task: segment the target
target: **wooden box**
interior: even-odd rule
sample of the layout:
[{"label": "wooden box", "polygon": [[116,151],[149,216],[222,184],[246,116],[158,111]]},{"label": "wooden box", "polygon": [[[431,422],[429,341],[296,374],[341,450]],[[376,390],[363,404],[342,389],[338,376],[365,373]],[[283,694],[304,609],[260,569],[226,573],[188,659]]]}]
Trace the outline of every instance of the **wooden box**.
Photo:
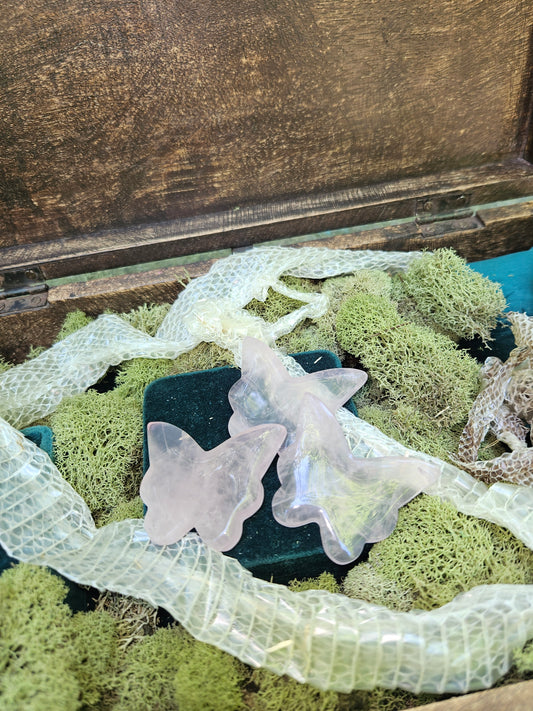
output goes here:
[{"label": "wooden box", "polygon": [[[181,288],[179,279],[204,273],[211,262],[192,258],[186,267],[166,260],[316,233],[316,243],[333,248],[406,250],[452,246],[467,259],[480,260],[533,246],[533,26],[530,0],[401,2],[338,0],[309,0],[237,3],[233,0],[94,0],[29,0],[24,3],[5,0],[0,17],[0,354],[20,361],[32,345],[50,345],[66,312],[79,308],[94,316],[107,308],[127,310],[141,303],[173,300]],[[485,708],[517,707],[521,685],[485,694]],[[129,275],[67,278],[137,264],[145,265]],[[443,703],[442,708],[466,708],[472,698]]]}]

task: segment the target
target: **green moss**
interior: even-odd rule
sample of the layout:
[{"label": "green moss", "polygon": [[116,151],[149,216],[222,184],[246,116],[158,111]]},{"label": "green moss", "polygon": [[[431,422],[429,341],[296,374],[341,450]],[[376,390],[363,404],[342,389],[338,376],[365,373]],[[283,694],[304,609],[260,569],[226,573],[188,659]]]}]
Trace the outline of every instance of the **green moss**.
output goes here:
[{"label": "green moss", "polygon": [[426,253],[419,259],[413,261],[406,273],[399,278],[405,295],[414,302],[417,310],[425,317],[431,320],[441,328],[461,338],[471,338],[478,334],[485,341],[489,340],[491,331],[496,325],[498,317],[502,314],[506,306],[505,299],[500,286],[470,268],[467,263],[450,249],[439,249],[432,253]]},{"label": "green moss", "polygon": [[395,408],[384,403],[378,404],[365,404],[358,405],[358,413],[361,418],[369,422],[385,434],[408,447],[437,457],[443,460],[449,460],[449,455],[456,452],[460,435],[458,428],[454,429],[436,426],[435,420],[424,413],[416,410],[407,403],[401,403]]},{"label": "green moss", "polygon": [[134,519],[143,518],[144,514],[143,509],[143,502],[139,495],[128,501],[121,502],[107,514],[102,516],[99,521],[101,526],[128,519]]},{"label": "green moss", "polygon": [[386,272],[375,269],[360,269],[352,275],[330,278],[324,281],[322,288],[322,292],[328,295],[332,307],[335,311],[340,305],[345,300],[356,293],[362,292],[386,298],[390,298],[392,287],[392,281],[390,276]]},{"label": "green moss", "polygon": [[252,681],[258,688],[253,703],[253,708],[258,711],[335,711],[338,706],[340,695],[333,691],[322,691],[308,684],[302,684],[288,677],[280,677],[264,669],[255,670],[252,676]]},{"label": "green moss", "polygon": [[[458,513],[452,505],[445,503],[434,497],[421,495],[400,510],[397,527],[387,539],[374,545],[370,552],[368,562],[379,578],[396,585],[403,591],[410,592],[417,608],[430,609],[442,606],[453,599],[458,593],[468,590],[477,585],[502,583],[527,584],[533,582],[533,553],[508,531],[489,522]],[[371,577],[368,584],[376,586]]]},{"label": "green moss", "polygon": [[431,703],[440,699],[437,696],[425,693],[418,695],[399,689],[390,689],[376,688],[371,691],[364,693],[365,711],[399,711]]},{"label": "green moss", "polygon": [[324,572],[318,576],[319,577],[300,580],[296,579],[289,581],[288,588],[294,592],[300,592],[310,590],[325,590],[332,593],[340,593],[341,589],[334,576],[328,572]]},{"label": "green moss", "polygon": [[479,365],[448,338],[429,329],[411,323],[400,316],[394,304],[383,297],[362,293],[350,297],[340,308],[337,317],[337,336],[340,346],[349,353],[359,358],[375,384],[396,404],[405,403],[433,418],[441,425],[452,425],[466,416],[478,391]]},{"label": "green moss", "polygon": [[63,603],[67,590],[63,582],[44,568],[20,564],[4,572],[0,579],[0,616],[2,620],[0,639],[0,704],[3,709],[78,709],[79,686],[75,678],[70,675],[69,662],[63,651],[70,646],[69,629],[71,613]]},{"label": "green moss", "polygon": [[[277,292],[270,287],[265,301],[261,301],[254,299],[247,304],[246,309],[252,314],[262,318],[268,322],[275,322],[289,313],[303,306],[305,302]],[[315,291],[319,288],[309,280],[292,277],[282,277],[281,281],[290,289],[305,292],[310,292]]]},{"label": "green moss", "polygon": [[81,328],[89,324],[93,319],[80,310],[76,310],[67,314],[59,331],[54,342],[59,342]]},{"label": "green moss", "polygon": [[412,590],[402,585],[401,581],[382,576],[377,568],[367,562],[361,562],[348,572],[343,582],[342,589],[343,593],[349,597],[404,612],[413,609],[414,597]]},{"label": "green moss", "polygon": [[157,609],[144,600],[108,591],[101,593],[97,600],[96,610],[107,614],[115,621],[118,644],[121,650],[125,650],[135,643],[154,633],[157,628]]},{"label": "green moss", "polygon": [[530,640],[521,650],[516,650],[513,656],[514,664],[517,670],[522,677],[529,678],[533,678],[533,640]]},{"label": "green moss", "polygon": [[156,333],[171,307],[171,304],[166,304],[144,304],[126,313],[119,314],[121,317],[130,323],[134,327],[154,337]]},{"label": "green moss", "polygon": [[42,354],[45,350],[47,350],[44,346],[40,346],[36,347],[31,345],[27,356],[27,360],[30,360],[35,358]]},{"label": "green moss", "polygon": [[137,711],[171,711],[176,708],[182,711],[236,711],[243,707],[242,688],[249,675],[247,668],[231,656],[212,646],[196,641],[182,628],[176,626],[169,628],[160,628],[152,636],[146,637],[127,650],[117,680],[117,698],[116,711],[135,709]]},{"label": "green moss", "polygon": [[228,365],[233,367],[234,363],[234,358],[232,353],[214,343],[210,343],[202,342],[191,350],[181,355],[173,361],[172,374],[176,374],[204,370]]},{"label": "green moss", "polygon": [[189,641],[186,635],[174,628],[160,628],[151,636],[145,638],[129,648],[123,659],[117,678],[115,711],[177,711],[179,707],[174,697],[174,677],[188,648]]},{"label": "green moss", "polygon": [[8,370],[12,367],[12,364],[6,360],[1,356],[0,357],[0,374],[7,371]]},{"label": "green moss", "polygon": [[112,617],[107,613],[99,611],[92,611],[74,615],[72,623],[74,639],[73,637],[72,671],[80,686],[80,701],[84,709],[103,709],[103,699],[112,695],[115,684],[114,677],[118,660],[118,642],[116,624]]},{"label": "green moss", "polygon": [[196,641],[191,638],[185,658],[181,660],[173,681],[174,697],[180,711],[236,711],[245,708],[243,697],[243,687],[249,676],[249,672],[243,664],[228,654],[210,645]]},{"label": "green moss", "polygon": [[79,613],[75,617],[64,601],[68,589],[62,580],[45,568],[19,563],[0,576],[0,614],[2,621],[0,636],[0,706],[7,711],[24,709],[42,711],[61,709],[98,708],[102,695],[111,679],[116,650],[113,621],[104,615]]},{"label": "green moss", "polygon": [[134,498],[138,492],[141,476],[142,446],[142,413],[138,402],[134,398],[123,397],[116,391],[101,393],[90,390],[82,394],[63,401],[50,419],[54,435],[54,448],[56,464],[64,477],[83,498],[91,510],[98,525],[115,507]]},{"label": "green moss", "polygon": [[172,360],[166,359],[135,358],[122,364],[117,371],[115,382],[116,389],[122,397],[133,397],[142,408],[144,391],[148,384],[159,378],[167,376],[174,372],[174,365]]}]

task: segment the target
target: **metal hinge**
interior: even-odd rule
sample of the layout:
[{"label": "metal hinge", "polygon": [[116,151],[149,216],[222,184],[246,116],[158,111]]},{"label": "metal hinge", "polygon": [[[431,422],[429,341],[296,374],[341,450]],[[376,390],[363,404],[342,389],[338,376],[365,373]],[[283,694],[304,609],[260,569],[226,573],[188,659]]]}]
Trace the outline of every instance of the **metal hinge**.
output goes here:
[{"label": "metal hinge", "polygon": [[39,267],[33,267],[25,270],[0,273],[0,316],[3,315],[38,309],[48,305],[48,286],[44,281],[44,277]]},{"label": "metal hinge", "polygon": [[453,231],[478,229],[484,226],[482,221],[471,207],[471,194],[460,192],[431,195],[416,199],[415,214],[415,220],[423,236],[435,236]]}]

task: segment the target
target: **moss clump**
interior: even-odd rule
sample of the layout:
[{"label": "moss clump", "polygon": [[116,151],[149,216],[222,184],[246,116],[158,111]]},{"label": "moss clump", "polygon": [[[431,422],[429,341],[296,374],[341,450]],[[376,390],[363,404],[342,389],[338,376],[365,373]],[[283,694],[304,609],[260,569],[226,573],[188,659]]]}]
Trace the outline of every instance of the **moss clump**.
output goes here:
[{"label": "moss clump", "polygon": [[293,331],[277,339],[276,344],[280,349],[286,353],[297,353],[320,350],[328,350],[340,357],[342,356],[342,351],[338,346],[335,335],[334,328],[334,317],[328,320],[325,316],[313,321],[307,319],[296,326]]},{"label": "moss clump", "polygon": [[324,281],[322,288],[322,292],[328,295],[332,309],[336,310],[340,305],[345,300],[356,293],[362,292],[386,298],[390,298],[392,287],[392,279],[386,272],[375,269],[361,269],[352,275],[330,278]]},{"label": "moss clump", "polygon": [[229,655],[209,645],[196,641],[180,627],[159,628],[152,636],[146,637],[128,649],[124,657],[123,664],[117,679],[117,702],[113,709],[119,710],[152,711],[156,709],[190,711],[202,710],[223,711],[235,711],[243,707],[242,688],[249,675],[246,667]]},{"label": "moss clump", "polygon": [[310,590],[325,590],[331,593],[341,593],[341,588],[332,574],[328,572],[324,572],[318,576],[319,577],[300,580],[296,579],[289,581],[288,588],[294,592],[300,592]]},{"label": "moss clump", "polygon": [[336,691],[322,691],[308,684],[302,684],[288,677],[280,677],[264,669],[255,670],[252,676],[252,683],[258,687],[258,692],[254,695],[253,708],[259,711],[335,711],[338,707],[340,696]]},{"label": "moss clump", "polygon": [[107,613],[116,622],[116,633],[120,649],[124,650],[145,637],[153,634],[157,627],[157,609],[143,600],[107,591],[106,591],[99,596],[95,610]]},{"label": "moss clump", "polygon": [[343,582],[342,589],[343,593],[349,597],[403,612],[410,611],[414,604],[414,596],[411,590],[403,586],[400,581],[385,577],[372,565],[366,562],[361,562],[348,572]]},{"label": "moss clump", "polygon": [[347,710],[352,711],[352,709],[364,709],[364,711],[398,711],[432,703],[442,698],[432,694],[424,693],[417,695],[410,692],[399,689],[390,689],[376,688],[367,692],[354,692],[349,698],[352,700],[360,698],[363,705],[350,705]]},{"label": "moss clump", "polygon": [[155,336],[156,333],[171,307],[171,304],[144,304],[134,309],[127,313],[120,314],[121,318],[127,321],[135,328],[144,332],[151,336]]},{"label": "moss clump", "polygon": [[178,710],[178,705],[174,697],[173,681],[176,671],[183,659],[184,652],[187,647],[187,640],[178,630],[171,628],[160,628],[152,635],[130,647],[124,657],[117,679],[115,711],[153,711],[158,709],[166,711]]},{"label": "moss clump", "polygon": [[39,711],[60,709],[101,708],[100,701],[111,683],[117,650],[113,620],[102,613],[79,613],[74,616],[64,601],[68,589],[61,579],[45,568],[24,564],[19,564],[3,573],[0,579],[0,614],[2,621],[0,637],[0,706],[6,711],[25,709]]},{"label": "moss clump", "polygon": [[[394,583],[400,590],[411,593],[415,607],[428,610],[444,605],[460,593],[478,585],[499,583],[526,584],[533,582],[533,553],[509,532],[495,524],[458,513],[452,505],[445,503],[434,497],[422,495],[400,510],[397,527],[387,539],[374,545],[370,552],[368,562],[378,577],[388,583]],[[369,581],[369,587],[375,587],[375,580],[371,577]],[[358,580],[358,585],[364,585],[364,580]]]},{"label": "moss clump", "polygon": [[[277,292],[269,288],[266,299],[262,301],[254,299],[247,304],[246,310],[268,322],[274,323],[287,314],[303,306],[305,302]],[[302,279],[294,277],[283,277],[279,280],[288,288],[303,292],[310,292],[317,291],[319,287],[313,282],[307,279]]]},{"label": "moss clump", "polygon": [[173,680],[174,697],[178,707],[182,711],[235,711],[246,708],[243,697],[243,688],[249,676],[249,672],[245,665],[226,653],[210,645],[196,641],[191,638],[185,656],[181,661]]},{"label": "moss clump", "polygon": [[80,700],[83,709],[102,709],[104,699],[112,694],[114,689],[114,676],[119,656],[119,650],[117,642],[116,623],[110,615],[102,611],[92,611],[85,613],[78,613],[72,617],[72,632],[74,636],[74,652],[71,660],[73,673],[81,687]]},{"label": "moss clump", "polygon": [[176,374],[206,370],[218,367],[227,366],[234,366],[234,358],[232,353],[228,350],[221,347],[214,343],[201,342],[196,347],[189,351],[180,355],[173,361],[172,374]]},{"label": "moss clump", "polygon": [[460,431],[436,426],[435,420],[422,412],[417,411],[407,403],[401,403],[396,407],[388,406],[384,403],[378,405],[365,403],[358,405],[358,413],[360,417],[376,427],[385,434],[406,446],[439,458],[445,461],[449,460],[449,456],[457,450],[460,435]]},{"label": "moss clump", "polygon": [[515,667],[521,676],[526,679],[533,678],[533,640],[530,640],[522,649],[514,651],[513,659]]},{"label": "moss clump", "polygon": [[142,445],[142,413],[138,403],[134,398],[121,396],[116,390],[102,393],[91,390],[64,401],[50,419],[54,435],[54,448],[56,464],[64,477],[83,498],[93,513],[97,525],[118,505],[130,500],[136,496],[141,477]]},{"label": "moss clump", "polygon": [[174,372],[173,360],[165,359],[136,358],[122,364],[119,368],[116,375],[115,382],[116,389],[122,397],[133,397],[142,408],[144,391],[148,384],[159,378],[168,376]]},{"label": "moss clump", "polygon": [[70,660],[64,650],[71,650],[69,627],[71,619],[70,610],[62,603],[67,591],[61,580],[45,570],[32,566],[19,565],[4,572],[0,579],[0,612],[2,620],[0,639],[0,703],[3,709],[17,711],[24,709],[54,710],[58,708],[69,710],[79,708],[78,698],[80,691],[79,683],[71,673]]},{"label": "moss clump", "polygon": [[56,343],[62,340],[73,333],[89,324],[93,319],[80,310],[76,310],[67,314],[59,331],[55,339]]},{"label": "moss clump", "polygon": [[143,518],[144,514],[142,499],[138,495],[136,497],[128,501],[124,501],[120,503],[107,514],[100,517],[99,524],[102,526],[115,522],[119,522],[128,519],[134,519]]},{"label": "moss clump", "polygon": [[0,357],[0,374],[7,371],[8,370],[12,367],[12,364],[10,363],[1,356]]},{"label": "moss clump", "polygon": [[359,358],[375,384],[396,404],[405,403],[435,419],[441,425],[451,425],[461,420],[467,415],[478,389],[479,366],[474,359],[458,349],[450,339],[427,328],[416,325],[402,318],[393,303],[383,297],[362,293],[349,297],[339,309],[336,326],[339,344],[347,352]]},{"label": "moss clump", "polygon": [[412,262],[405,274],[399,277],[403,292],[414,304],[419,313],[444,330],[460,338],[472,338],[478,334],[485,342],[490,339],[490,334],[507,305],[500,286],[473,270],[452,249],[439,249],[432,253],[427,253]]}]

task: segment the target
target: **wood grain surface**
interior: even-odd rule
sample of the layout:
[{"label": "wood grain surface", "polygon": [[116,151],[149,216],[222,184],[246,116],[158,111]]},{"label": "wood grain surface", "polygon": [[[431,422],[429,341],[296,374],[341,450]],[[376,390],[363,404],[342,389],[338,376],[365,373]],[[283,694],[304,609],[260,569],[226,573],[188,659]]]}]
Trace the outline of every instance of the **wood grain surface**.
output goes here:
[{"label": "wood grain surface", "polygon": [[[110,260],[115,258],[105,239],[112,230],[223,215],[210,237],[210,247],[345,225],[354,215],[330,208],[343,196],[356,203],[358,190],[375,191],[381,204],[394,197],[397,180],[415,191],[426,176],[481,171],[527,156],[530,144],[531,7],[529,0],[425,0],[418,2],[331,0],[179,0],[26,0],[4,0],[0,17],[0,247],[52,242],[55,252],[69,249],[71,237],[87,242],[94,256],[93,236],[102,235]],[[233,212],[249,209],[245,232],[223,230]],[[182,221],[181,251],[193,251],[194,228]],[[508,196],[509,182],[493,183],[492,197]],[[291,224],[294,210],[303,210],[309,221]],[[168,241],[160,247],[168,257],[173,252]],[[290,206],[276,217],[275,205]]]},{"label": "wood grain surface", "polygon": [[442,701],[416,707],[418,711],[531,711],[533,707],[533,680],[489,690],[452,698]]}]

